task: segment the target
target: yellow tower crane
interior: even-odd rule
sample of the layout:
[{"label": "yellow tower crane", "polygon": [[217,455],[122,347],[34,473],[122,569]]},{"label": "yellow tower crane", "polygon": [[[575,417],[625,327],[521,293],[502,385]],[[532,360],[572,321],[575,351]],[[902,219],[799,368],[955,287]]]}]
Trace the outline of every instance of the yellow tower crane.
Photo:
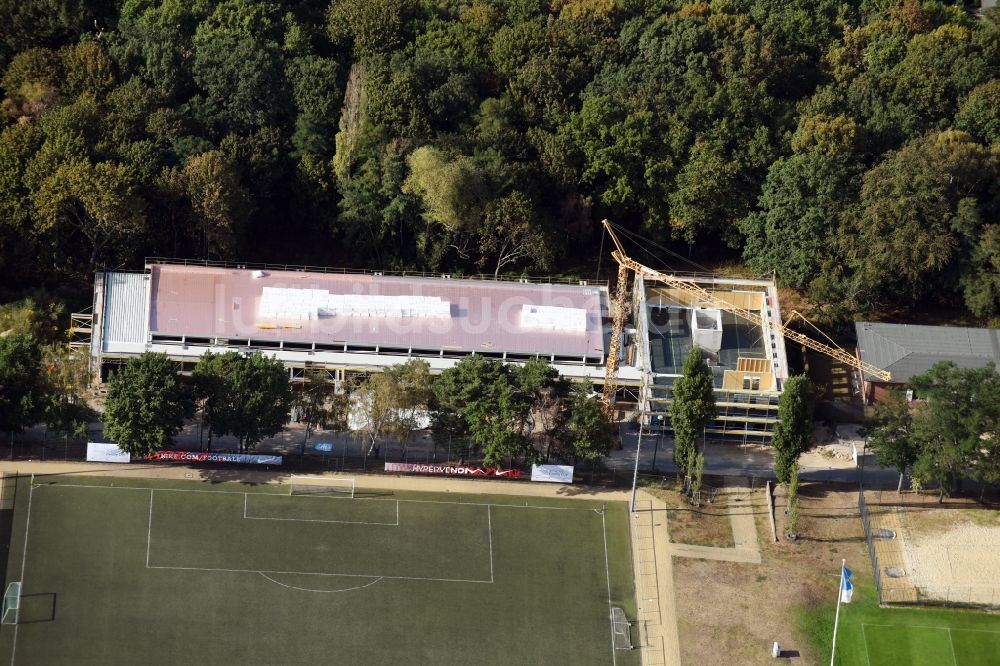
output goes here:
[{"label": "yellow tower crane", "polygon": [[[692,281],[676,276],[660,272],[639,263],[627,255],[620,241],[612,229],[609,221],[605,219],[602,224],[615,245],[612,255],[619,266],[615,295],[611,303],[612,333],[607,357],[604,388],[602,399],[605,412],[610,415],[616,393],[621,340],[627,313],[628,290],[627,286],[629,270],[647,279],[667,284],[692,297],[692,302],[701,303],[732,313],[757,325],[763,330],[771,330],[806,347],[885,381],[891,380],[891,373],[863,361],[841,348],[821,343],[778,322],[770,326],[759,314],[716,298],[712,293]],[[804,320],[801,314],[793,313]]]}]

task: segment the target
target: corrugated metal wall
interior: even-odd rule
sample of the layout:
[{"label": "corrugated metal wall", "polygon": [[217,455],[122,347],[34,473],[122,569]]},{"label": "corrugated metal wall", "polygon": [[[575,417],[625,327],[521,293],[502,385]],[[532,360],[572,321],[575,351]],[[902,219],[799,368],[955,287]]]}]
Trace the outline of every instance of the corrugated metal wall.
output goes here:
[{"label": "corrugated metal wall", "polygon": [[109,343],[132,343],[145,344],[146,319],[148,314],[148,290],[150,275],[141,273],[106,273],[103,341],[105,345]]}]

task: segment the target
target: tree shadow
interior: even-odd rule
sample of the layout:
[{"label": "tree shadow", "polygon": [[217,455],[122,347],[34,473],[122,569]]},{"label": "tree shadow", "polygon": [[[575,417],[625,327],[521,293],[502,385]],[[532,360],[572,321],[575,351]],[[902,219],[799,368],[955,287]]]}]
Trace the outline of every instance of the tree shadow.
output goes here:
[{"label": "tree shadow", "polygon": [[287,480],[291,475],[291,471],[278,471],[267,468],[262,470],[239,468],[226,468],[191,466],[192,478],[208,482],[212,484],[233,483],[238,483],[243,485],[254,486],[264,485],[270,483],[281,483]]}]

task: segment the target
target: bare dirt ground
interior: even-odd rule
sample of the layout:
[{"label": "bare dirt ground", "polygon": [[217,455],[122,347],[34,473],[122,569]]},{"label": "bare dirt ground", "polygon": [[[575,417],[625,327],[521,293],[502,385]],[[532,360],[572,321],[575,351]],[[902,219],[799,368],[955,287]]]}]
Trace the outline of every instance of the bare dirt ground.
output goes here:
[{"label": "bare dirt ground", "polygon": [[[856,571],[858,584],[867,584],[868,560],[857,512],[857,494],[827,485],[803,483],[800,492],[801,504],[798,542],[792,543],[783,538],[776,544],[772,541],[764,492],[757,491],[745,502],[753,508],[762,555],[762,564],[722,562],[675,557],[673,565],[682,662],[724,664],[774,664],[770,649],[773,641],[778,641],[787,655],[798,653],[797,664],[817,663],[804,637],[799,635],[794,620],[797,607],[836,600],[842,557]],[[778,489],[775,499],[779,534],[783,534],[785,501],[783,491]]]},{"label": "bare dirt ground", "polygon": [[1000,583],[996,580],[1000,568],[1000,512],[986,509],[913,509],[899,512],[901,545],[906,574],[923,598],[977,604],[1000,604]]},{"label": "bare dirt ground", "polygon": [[646,491],[664,502],[667,508],[669,538],[672,543],[719,547],[733,547],[734,543],[730,517],[728,511],[728,500],[723,497],[710,504],[704,503],[699,507],[693,506],[683,494],[674,490],[651,487],[646,487]]}]

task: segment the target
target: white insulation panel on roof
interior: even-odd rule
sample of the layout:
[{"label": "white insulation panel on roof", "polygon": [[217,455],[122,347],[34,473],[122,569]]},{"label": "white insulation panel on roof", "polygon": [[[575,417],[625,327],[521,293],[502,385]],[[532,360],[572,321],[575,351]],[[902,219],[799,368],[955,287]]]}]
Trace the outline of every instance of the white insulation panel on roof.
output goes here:
[{"label": "white insulation panel on roof", "polygon": [[451,317],[451,303],[438,297],[426,296],[401,296],[346,294],[331,294],[328,290],[264,287],[258,308],[258,317],[286,321],[303,321],[326,317],[349,316],[391,318],[414,317]]},{"label": "white insulation panel on roof", "polygon": [[585,333],[586,329],[587,313],[585,309],[553,306],[543,306],[524,304],[521,310],[521,327],[542,330],[552,330]]}]

